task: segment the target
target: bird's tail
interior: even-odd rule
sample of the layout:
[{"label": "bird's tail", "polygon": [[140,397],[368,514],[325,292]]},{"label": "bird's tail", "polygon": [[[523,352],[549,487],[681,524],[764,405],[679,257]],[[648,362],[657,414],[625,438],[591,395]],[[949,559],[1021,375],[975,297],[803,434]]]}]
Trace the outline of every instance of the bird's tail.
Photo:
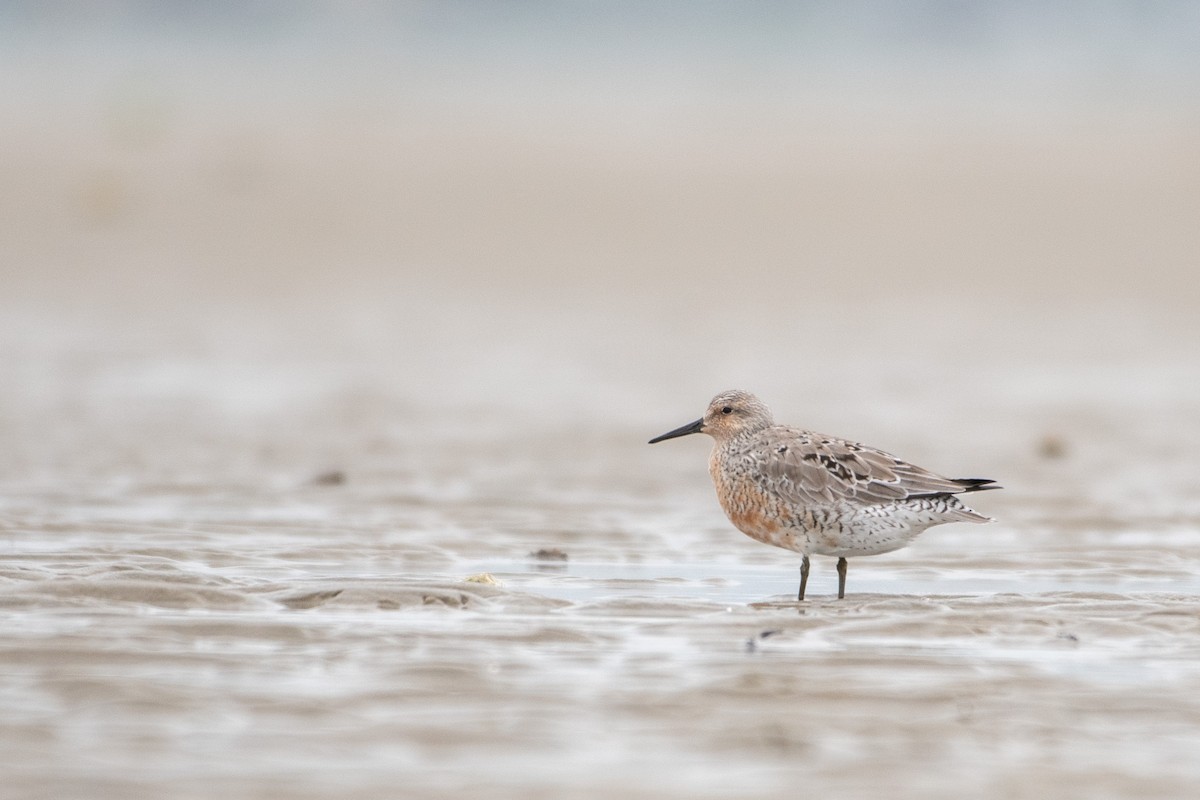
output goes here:
[{"label": "bird's tail", "polygon": [[953,479],[953,482],[963,487],[960,491],[963,493],[999,489],[1003,488],[991,479],[967,478],[961,478],[957,479]]},{"label": "bird's tail", "polygon": [[[988,523],[994,521],[994,519],[978,512],[962,503],[957,497],[951,496],[947,496],[947,502],[948,510],[952,513],[957,520],[966,522],[979,523]],[[986,488],[1001,488],[999,487],[983,487]]]}]

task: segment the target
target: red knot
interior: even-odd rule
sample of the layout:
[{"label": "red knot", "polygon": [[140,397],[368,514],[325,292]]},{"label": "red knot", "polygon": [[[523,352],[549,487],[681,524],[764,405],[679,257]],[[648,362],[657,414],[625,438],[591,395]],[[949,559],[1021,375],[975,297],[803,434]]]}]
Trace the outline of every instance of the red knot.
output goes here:
[{"label": "red knot", "polygon": [[803,554],[798,599],[803,601],[810,567],[809,555],[838,556],[839,599],[844,598],[848,557],[881,554],[902,548],[929,527],[950,522],[984,523],[992,520],[967,507],[954,495],[1000,487],[988,479],[950,479],[909,463],[886,452],[851,441],[775,423],[770,409],[751,393],[734,389],[715,396],[702,418],[650,440],[650,444],[690,434],[706,433],[715,439],[708,466],[722,508],[736,528],[755,540]]}]

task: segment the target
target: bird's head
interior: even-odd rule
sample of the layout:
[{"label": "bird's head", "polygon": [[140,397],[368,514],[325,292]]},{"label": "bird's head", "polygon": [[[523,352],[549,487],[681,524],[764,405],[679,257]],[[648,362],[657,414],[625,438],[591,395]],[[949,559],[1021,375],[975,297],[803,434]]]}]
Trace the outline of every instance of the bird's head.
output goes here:
[{"label": "bird's head", "polygon": [[718,441],[726,441],[739,435],[759,431],[774,424],[773,417],[768,407],[753,394],[740,390],[729,390],[716,395],[710,403],[703,417],[693,422],[675,429],[650,440],[650,444],[694,433],[706,433]]}]

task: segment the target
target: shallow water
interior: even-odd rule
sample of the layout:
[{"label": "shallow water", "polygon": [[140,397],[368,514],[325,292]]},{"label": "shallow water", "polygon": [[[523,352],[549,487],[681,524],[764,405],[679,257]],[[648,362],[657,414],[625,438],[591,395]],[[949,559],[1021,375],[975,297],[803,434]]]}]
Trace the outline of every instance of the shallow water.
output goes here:
[{"label": "shallow water", "polygon": [[[1116,478],[1095,485],[1087,458],[1027,455],[1024,469],[983,448],[1010,488],[977,498],[998,523],[933,529],[903,552],[851,561],[848,598],[835,601],[832,560],[816,559],[808,602],[795,604],[798,557],[742,538],[722,519],[702,469],[707,447],[694,440],[652,449],[622,425],[576,437],[486,422],[473,443],[444,444],[437,426],[412,431],[386,422],[407,400],[342,420],[334,409],[231,432],[180,412],[169,435],[193,446],[176,459],[152,437],[128,437],[123,454],[89,452],[94,463],[62,462],[63,477],[8,474],[0,539],[5,782],[15,796],[186,797],[456,796],[478,791],[517,796],[790,796],[799,791],[904,796],[1184,796],[1200,775],[1200,535],[1191,494],[1169,508],[1155,497],[1107,497]],[[318,462],[319,447],[291,437],[313,418],[340,419],[338,458]],[[94,420],[61,426],[67,440],[105,438]],[[52,444],[32,435],[16,453],[53,463]],[[1185,452],[1154,452],[1158,464],[1186,471]],[[1069,442],[1086,440],[1087,421],[1057,430]],[[1130,460],[1124,478],[1136,486],[1141,466]],[[125,414],[94,401],[86,414]],[[566,558],[532,555],[556,547]]]}]

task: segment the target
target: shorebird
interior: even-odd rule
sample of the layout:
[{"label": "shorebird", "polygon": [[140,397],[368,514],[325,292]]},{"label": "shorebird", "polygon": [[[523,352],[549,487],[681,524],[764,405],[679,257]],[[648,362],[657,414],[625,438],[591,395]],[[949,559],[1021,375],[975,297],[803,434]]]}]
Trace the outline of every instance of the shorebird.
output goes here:
[{"label": "shorebird", "polygon": [[983,523],[993,521],[963,504],[955,495],[999,488],[992,479],[946,478],[880,450],[848,440],[775,423],[770,409],[752,393],[733,389],[714,396],[702,418],[649,440],[650,444],[695,433],[706,433],[715,439],[708,466],[720,504],[735,528],[758,541],[803,554],[798,600],[804,600],[811,555],[838,556],[839,599],[844,598],[848,558],[885,553],[904,547],[930,526],[952,522]]}]

